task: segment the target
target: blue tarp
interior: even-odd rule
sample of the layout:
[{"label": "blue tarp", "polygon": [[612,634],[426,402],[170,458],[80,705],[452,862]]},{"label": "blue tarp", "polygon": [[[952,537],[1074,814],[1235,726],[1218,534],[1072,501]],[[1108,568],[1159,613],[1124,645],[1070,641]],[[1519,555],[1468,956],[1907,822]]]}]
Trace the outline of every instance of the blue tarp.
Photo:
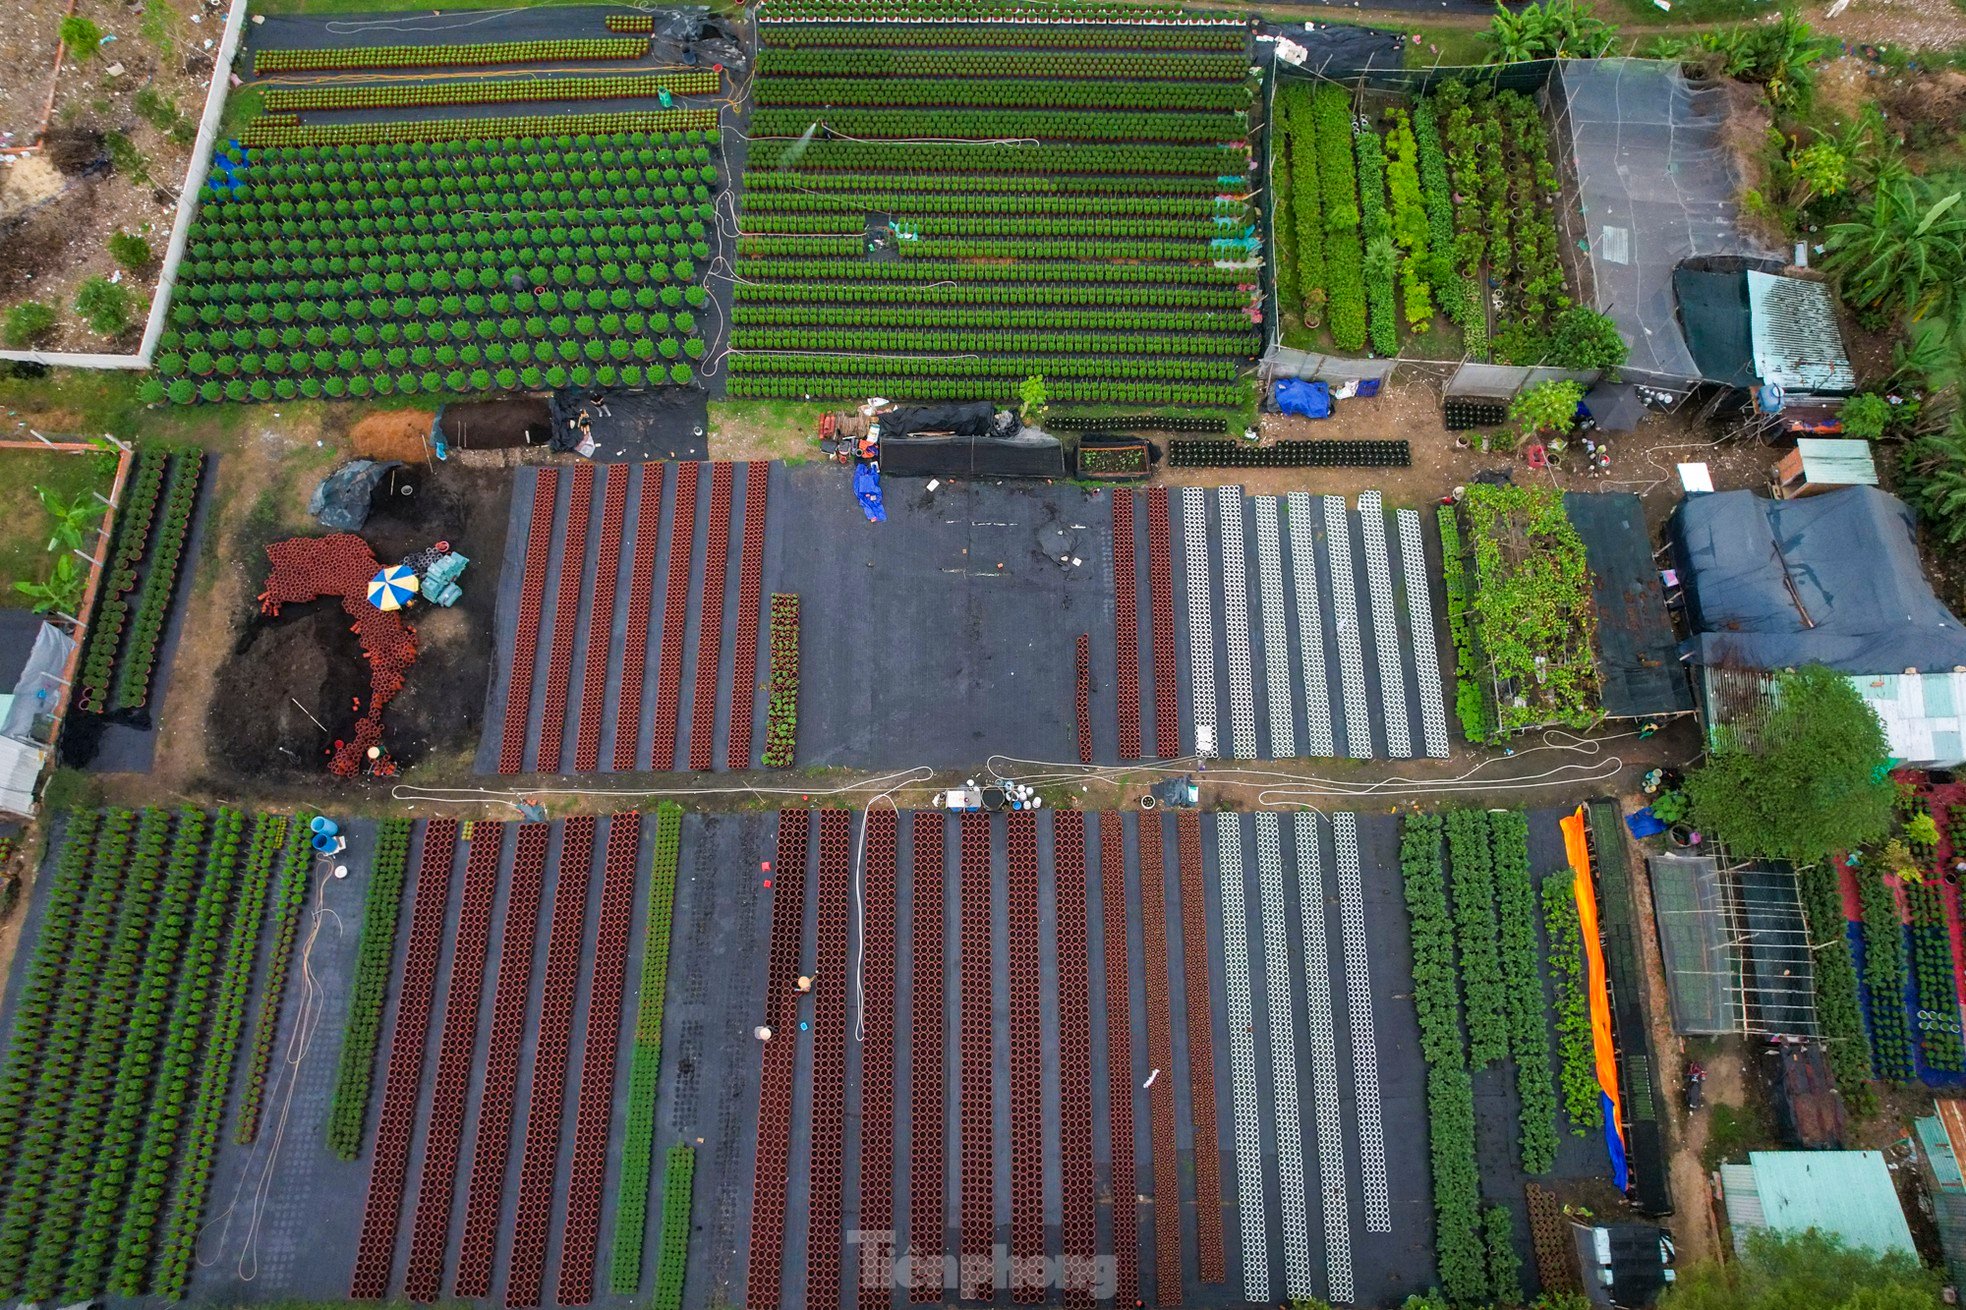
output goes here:
[{"label": "blue tarp", "polygon": [[854,476],[854,491],[868,520],[879,523],[886,520],[878,472],[873,464],[861,463],[856,466]]},{"label": "blue tarp", "polygon": [[1600,1089],[1600,1098],[1605,1140],[1610,1163],[1613,1183],[1621,1193],[1629,1186],[1629,1169],[1624,1144],[1614,1108],[1609,1096]]},{"label": "blue tarp", "polygon": [[1280,379],[1275,385],[1275,399],[1280,413],[1296,414],[1319,419],[1329,417],[1331,410],[1330,392],[1326,383],[1293,378]]},{"label": "blue tarp", "polygon": [[1656,817],[1648,806],[1627,817],[1625,823],[1634,839],[1643,839],[1666,831],[1667,825]]}]

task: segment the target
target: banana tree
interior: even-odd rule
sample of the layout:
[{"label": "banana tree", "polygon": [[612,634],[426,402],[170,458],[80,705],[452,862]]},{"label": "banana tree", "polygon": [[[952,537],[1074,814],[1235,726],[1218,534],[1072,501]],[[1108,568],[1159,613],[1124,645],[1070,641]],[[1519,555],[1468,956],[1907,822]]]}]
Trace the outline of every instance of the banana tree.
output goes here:
[{"label": "banana tree", "polygon": [[14,583],[15,591],[32,599],[35,612],[73,614],[79,606],[85,583],[85,576],[70,554],[64,553],[56,556],[47,582],[19,580]]},{"label": "banana tree", "polygon": [[84,549],[89,530],[101,516],[102,507],[93,494],[85,491],[77,494],[72,501],[66,501],[45,487],[37,486],[34,489],[44,508],[54,521],[53,533],[47,547],[50,552],[64,552]]}]

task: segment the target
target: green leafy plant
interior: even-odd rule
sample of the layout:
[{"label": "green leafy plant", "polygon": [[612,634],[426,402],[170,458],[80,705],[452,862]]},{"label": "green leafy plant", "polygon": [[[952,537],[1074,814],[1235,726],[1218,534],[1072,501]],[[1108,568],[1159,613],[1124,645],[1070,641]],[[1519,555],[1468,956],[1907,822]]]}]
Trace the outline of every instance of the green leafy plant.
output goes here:
[{"label": "green leafy plant", "polygon": [[92,277],[83,281],[78,288],[74,303],[76,309],[94,332],[106,336],[117,336],[128,329],[134,301],[129,289],[101,277]]},{"label": "green leafy plant", "polygon": [[[635,1296],[641,1285],[643,1242],[654,1152],[656,1094],[660,1068],[661,1033],[682,813],[678,805],[664,801],[658,807],[655,851],[649,894],[636,1023],[631,1051],[627,1124],[617,1189],[618,1201],[610,1258],[610,1287],[616,1295]],[[665,1196],[664,1251],[668,1245],[670,1208]],[[658,1267],[658,1289],[663,1286],[663,1267]],[[681,1270],[672,1271],[679,1289]],[[681,1174],[685,1194],[689,1173]]]},{"label": "green leafy plant", "polygon": [[407,819],[384,820],[377,832],[375,856],[364,911],[336,1081],[329,1107],[326,1133],[329,1150],[344,1161],[358,1158],[362,1146],[376,1055],[388,991],[407,870],[411,824]]},{"label": "green leafy plant", "polygon": [[1453,810],[1445,816],[1459,967],[1464,1000],[1470,1064],[1477,1071],[1503,1058],[1509,1050],[1505,992],[1499,948],[1499,931],[1487,816],[1479,810]]},{"label": "green leafy plant", "polygon": [[789,768],[793,762],[796,748],[799,669],[799,596],[788,593],[774,593],[771,598],[769,614],[769,661],[767,715],[762,763],[766,768]]},{"label": "green leafy plant", "polygon": [[1852,438],[1874,440],[1883,436],[1893,417],[1893,407],[1884,396],[1874,393],[1861,393],[1846,400],[1838,414],[1845,435]]},{"label": "green leafy plant", "polygon": [[1554,991],[1559,1063],[1559,1082],[1565,1114],[1575,1135],[1581,1136],[1603,1124],[1601,1090],[1597,1081],[1591,1020],[1585,988],[1587,976],[1585,953],[1572,871],[1566,868],[1549,872],[1540,883],[1545,930],[1549,945],[1547,958]]},{"label": "green leafy plant", "polygon": [[304,824],[295,823],[282,856],[274,903],[273,935],[264,992],[261,999],[233,1139],[243,1145],[256,1140],[284,996],[285,981],[291,965],[314,862],[309,831]]},{"label": "green leafy plant", "polygon": [[59,25],[59,38],[67,53],[78,61],[85,61],[94,57],[98,52],[105,35],[101,28],[87,17],[72,14],[63,18]]},{"label": "green leafy plant", "polygon": [[1596,58],[1609,50],[1616,38],[1616,28],[1597,17],[1593,9],[1575,0],[1539,0],[1513,12],[1498,3],[1485,38],[1490,50],[1489,63],[1513,63],[1552,58]]},{"label": "green leafy plant", "polygon": [[148,267],[154,260],[154,254],[148,241],[141,236],[133,233],[119,231],[111,234],[106,243],[111,256],[126,269],[137,270]]},{"label": "green leafy plant", "polygon": [[58,315],[52,308],[40,302],[27,301],[8,309],[1,334],[9,347],[19,349],[32,347],[51,335],[59,323]]},{"label": "green leafy plant", "polygon": [[1508,420],[1517,427],[1517,437],[1524,441],[1534,441],[1546,436],[1561,437],[1575,429],[1576,412],[1584,393],[1583,385],[1574,381],[1550,380],[1536,384],[1519,393],[1509,407]]},{"label": "green leafy plant", "polygon": [[1542,1174],[1554,1167],[1558,1142],[1557,1123],[1558,1107],[1541,981],[1537,897],[1529,866],[1527,820],[1520,811],[1496,811],[1485,815],[1492,841],[1493,888],[1500,934],[1499,957],[1504,987],[1509,1053],[1515,1067],[1519,1104],[1521,1162],[1525,1174]]},{"label": "green leafy plant", "polygon": [[1487,679],[1497,689],[1496,732],[1505,734],[1550,721],[1584,727],[1598,716],[1598,679],[1592,652],[1596,621],[1583,543],[1564,512],[1561,494],[1553,488],[1470,486],[1462,502],[1474,556],[1473,607],[1476,635],[1489,661]]},{"label": "green leafy plant", "polygon": [[1879,769],[1890,753],[1876,714],[1844,676],[1815,664],[1774,674],[1764,710],[1717,727],[1708,761],[1688,775],[1686,789],[1695,821],[1737,855],[1786,859],[1802,864],[1884,837],[1892,824],[1893,787]]},{"label": "green leafy plant", "polygon": [[1833,866],[1818,862],[1798,869],[1798,885],[1806,915],[1815,963],[1815,1002],[1819,1027],[1836,1085],[1851,1113],[1861,1119],[1874,1110],[1877,1098],[1867,1082],[1873,1069],[1869,1042],[1861,1012],[1857,973],[1845,926],[1837,874]]}]

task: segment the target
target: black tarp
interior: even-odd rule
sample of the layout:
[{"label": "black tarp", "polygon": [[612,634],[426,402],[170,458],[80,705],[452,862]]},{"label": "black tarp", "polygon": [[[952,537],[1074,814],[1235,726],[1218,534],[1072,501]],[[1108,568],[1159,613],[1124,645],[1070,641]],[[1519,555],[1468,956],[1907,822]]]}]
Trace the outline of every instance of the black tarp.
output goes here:
[{"label": "black tarp", "polygon": [[1688,350],[1704,380],[1743,389],[1754,384],[1750,313],[1744,270],[1706,271],[1683,265],[1673,269],[1674,294]]},{"label": "black tarp", "polygon": [[1301,64],[1293,65],[1280,61],[1278,67],[1328,78],[1342,79],[1370,70],[1396,70],[1403,67],[1405,34],[1376,28],[1341,24],[1311,24],[1300,26],[1279,26],[1276,30],[1280,37],[1306,49],[1306,56]]},{"label": "black tarp", "polygon": [[1634,718],[1692,712],[1694,700],[1655,567],[1642,502],[1634,493],[1567,493],[1563,496],[1566,514],[1584,542],[1598,616],[1596,640],[1603,710],[1611,717]]},{"label": "black tarp", "polygon": [[1874,487],[1855,486],[1796,500],[1772,500],[1744,491],[1688,496],[1674,512],[1669,531],[1688,600],[1691,657],[1699,664],[1775,670],[1815,662],[1845,673],[1942,672],[1966,664],[1966,628],[1941,603],[1923,572],[1914,537],[1914,516],[1902,501]]},{"label": "black tarp", "polygon": [[890,437],[884,429],[879,445],[881,471],[885,476],[973,478],[1062,478],[1067,476],[1063,445],[1054,437],[1028,432],[1009,437],[975,436],[922,436]]},{"label": "black tarp", "polygon": [[985,436],[997,429],[996,408],[988,402],[930,405],[901,405],[878,415],[883,442],[894,437],[920,433],[952,434],[966,436]]}]

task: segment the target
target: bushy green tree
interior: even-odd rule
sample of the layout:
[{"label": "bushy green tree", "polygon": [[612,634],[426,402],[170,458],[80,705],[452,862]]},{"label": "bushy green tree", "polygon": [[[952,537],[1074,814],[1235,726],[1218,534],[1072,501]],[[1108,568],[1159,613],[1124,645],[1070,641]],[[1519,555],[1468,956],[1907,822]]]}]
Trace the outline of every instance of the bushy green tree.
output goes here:
[{"label": "bushy green tree", "polygon": [[1807,1306],[1811,1310],[1938,1310],[1944,1303],[1941,1276],[1923,1268],[1915,1257],[1903,1254],[1878,1255],[1846,1246],[1840,1239],[1814,1231],[1785,1236],[1763,1229],[1749,1234],[1743,1258],[1725,1264],[1701,1263],[1680,1269],[1677,1280],[1660,1300],[1660,1310],[1788,1310]]},{"label": "bushy green tree", "polygon": [[1884,771],[1889,749],[1880,720],[1845,676],[1818,664],[1776,674],[1771,684],[1767,710],[1757,721],[1722,725],[1708,760],[1688,776],[1686,790],[1696,826],[1741,856],[1759,856],[1809,863],[1883,837],[1891,826],[1894,789]]}]

